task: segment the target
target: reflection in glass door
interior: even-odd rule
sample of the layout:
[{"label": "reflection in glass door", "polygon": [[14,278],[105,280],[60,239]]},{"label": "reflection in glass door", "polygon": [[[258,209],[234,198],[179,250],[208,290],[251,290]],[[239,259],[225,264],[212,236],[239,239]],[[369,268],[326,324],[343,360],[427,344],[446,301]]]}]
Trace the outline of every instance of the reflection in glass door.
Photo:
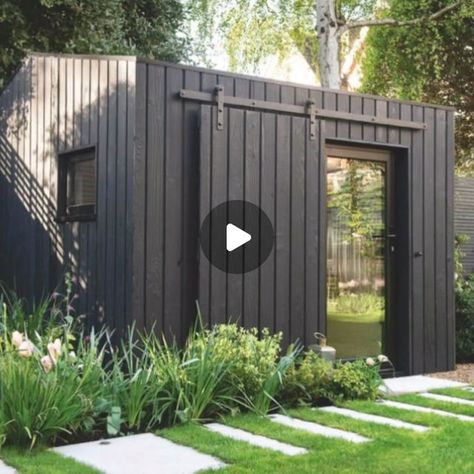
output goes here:
[{"label": "reflection in glass door", "polygon": [[384,352],[384,328],[386,320],[386,276],[385,251],[387,230],[386,225],[386,187],[387,161],[373,161],[332,156],[328,149],[327,174],[327,328],[328,343],[336,348],[337,358],[350,358],[376,355]]}]

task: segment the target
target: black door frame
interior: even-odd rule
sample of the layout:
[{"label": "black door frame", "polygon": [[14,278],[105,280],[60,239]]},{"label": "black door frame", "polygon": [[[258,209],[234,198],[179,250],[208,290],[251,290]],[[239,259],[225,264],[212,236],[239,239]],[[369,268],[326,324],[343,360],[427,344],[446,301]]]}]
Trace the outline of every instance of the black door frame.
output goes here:
[{"label": "black door frame", "polygon": [[[329,156],[339,158],[385,163],[385,207],[384,214],[385,225],[384,236],[385,244],[384,248],[385,296],[385,319],[383,329],[382,352],[393,361],[397,360],[396,347],[396,316],[398,312],[396,308],[397,295],[396,274],[396,266],[393,261],[397,251],[397,241],[396,208],[395,189],[396,191],[394,152],[388,148],[365,146],[359,143],[354,145],[350,144],[327,141],[325,147],[324,159],[326,162]],[[324,176],[325,184],[325,200],[327,206],[327,171]],[[327,302],[327,285],[325,286],[325,298]],[[327,328],[327,303],[326,305],[326,324]]]}]

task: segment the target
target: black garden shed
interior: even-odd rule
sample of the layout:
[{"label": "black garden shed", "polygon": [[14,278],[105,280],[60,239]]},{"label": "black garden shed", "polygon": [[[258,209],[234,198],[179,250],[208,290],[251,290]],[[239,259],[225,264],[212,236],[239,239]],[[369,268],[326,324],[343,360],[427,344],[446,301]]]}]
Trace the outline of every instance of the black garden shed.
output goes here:
[{"label": "black garden shed", "polygon": [[[453,228],[454,111],[450,108],[317,88],[130,57],[117,57],[30,54],[0,96],[0,279],[28,298],[37,298],[55,288],[69,269],[76,280],[78,311],[120,330],[134,320],[139,328],[155,327],[182,340],[195,317],[197,299],[208,324],[234,319],[245,325],[283,331],[285,341],[312,342],[314,331],[324,332],[343,358],[387,353],[399,371],[414,374],[451,369],[454,365]],[[229,231],[230,207],[244,201],[257,208],[255,215],[242,204],[240,221],[231,222],[240,231],[252,238],[253,251],[243,243],[236,251],[214,247],[226,243],[215,227]],[[246,273],[226,267],[235,255],[237,259],[258,259]],[[200,227],[206,235],[206,245],[200,246]],[[263,229],[263,219],[270,221],[270,230]],[[224,214],[213,211],[224,203]],[[261,255],[269,240],[266,258]]]}]

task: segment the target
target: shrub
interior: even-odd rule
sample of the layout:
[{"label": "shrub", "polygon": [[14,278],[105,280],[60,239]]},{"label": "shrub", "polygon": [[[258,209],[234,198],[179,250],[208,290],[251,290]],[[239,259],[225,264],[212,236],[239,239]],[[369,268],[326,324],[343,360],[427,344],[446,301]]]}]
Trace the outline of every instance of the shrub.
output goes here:
[{"label": "shrub", "polygon": [[359,359],[353,362],[338,362],[333,370],[332,375],[326,390],[326,394],[327,398],[334,402],[345,400],[361,399],[372,400],[377,398],[382,380],[379,372],[380,368],[380,363],[370,358],[366,360]]},{"label": "shrub", "polygon": [[454,256],[455,264],[455,292],[456,314],[456,349],[457,361],[474,361],[474,274],[465,277],[462,261],[464,254],[461,247],[469,240],[468,236],[462,234],[456,236]]},{"label": "shrub", "polygon": [[256,397],[262,390],[265,383],[277,368],[281,346],[282,333],[271,335],[268,329],[264,329],[259,333],[256,328],[248,329],[232,324],[221,324],[216,326],[211,330],[205,332],[205,338],[214,340],[216,357],[224,363],[229,366],[229,383],[236,385],[241,393],[245,393],[250,400]]},{"label": "shrub", "polygon": [[276,398],[277,394],[281,391],[285,374],[290,368],[294,367],[295,361],[300,351],[299,345],[295,348],[290,346],[287,355],[281,357],[272,373],[269,373],[267,378],[258,392],[251,398],[244,391],[242,394],[242,404],[255,413],[262,416],[267,415],[272,408],[281,407],[281,405]]},{"label": "shrub", "polygon": [[291,406],[317,402],[322,398],[326,397],[326,389],[331,379],[332,373],[332,365],[312,351],[305,353],[301,359],[293,366],[289,368],[284,378],[282,391],[280,395],[283,404]]},{"label": "shrub", "polygon": [[456,333],[457,359],[460,361],[470,361],[474,360],[474,273],[466,278],[459,277],[456,286],[455,296],[456,302]]}]

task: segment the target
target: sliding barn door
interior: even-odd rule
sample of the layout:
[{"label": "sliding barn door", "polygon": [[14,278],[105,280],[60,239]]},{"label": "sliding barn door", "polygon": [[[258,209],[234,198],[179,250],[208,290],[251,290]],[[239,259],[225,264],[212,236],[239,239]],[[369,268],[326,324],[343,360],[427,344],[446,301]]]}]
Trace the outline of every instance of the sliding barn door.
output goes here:
[{"label": "sliding barn door", "polygon": [[298,340],[309,343],[313,332],[325,329],[324,315],[325,295],[324,283],[325,261],[324,215],[325,203],[325,161],[322,157],[321,123],[316,121],[312,137],[309,118],[231,108],[225,107],[223,126],[218,129],[216,106],[201,107],[200,152],[200,220],[201,224],[213,208],[226,201],[243,200],[258,206],[268,217],[273,225],[275,238],[271,255],[255,270],[241,274],[227,273],[213,266],[200,249],[199,302],[205,323],[212,324],[234,321],[247,327],[268,328],[272,331],[282,331],[285,343]]}]

